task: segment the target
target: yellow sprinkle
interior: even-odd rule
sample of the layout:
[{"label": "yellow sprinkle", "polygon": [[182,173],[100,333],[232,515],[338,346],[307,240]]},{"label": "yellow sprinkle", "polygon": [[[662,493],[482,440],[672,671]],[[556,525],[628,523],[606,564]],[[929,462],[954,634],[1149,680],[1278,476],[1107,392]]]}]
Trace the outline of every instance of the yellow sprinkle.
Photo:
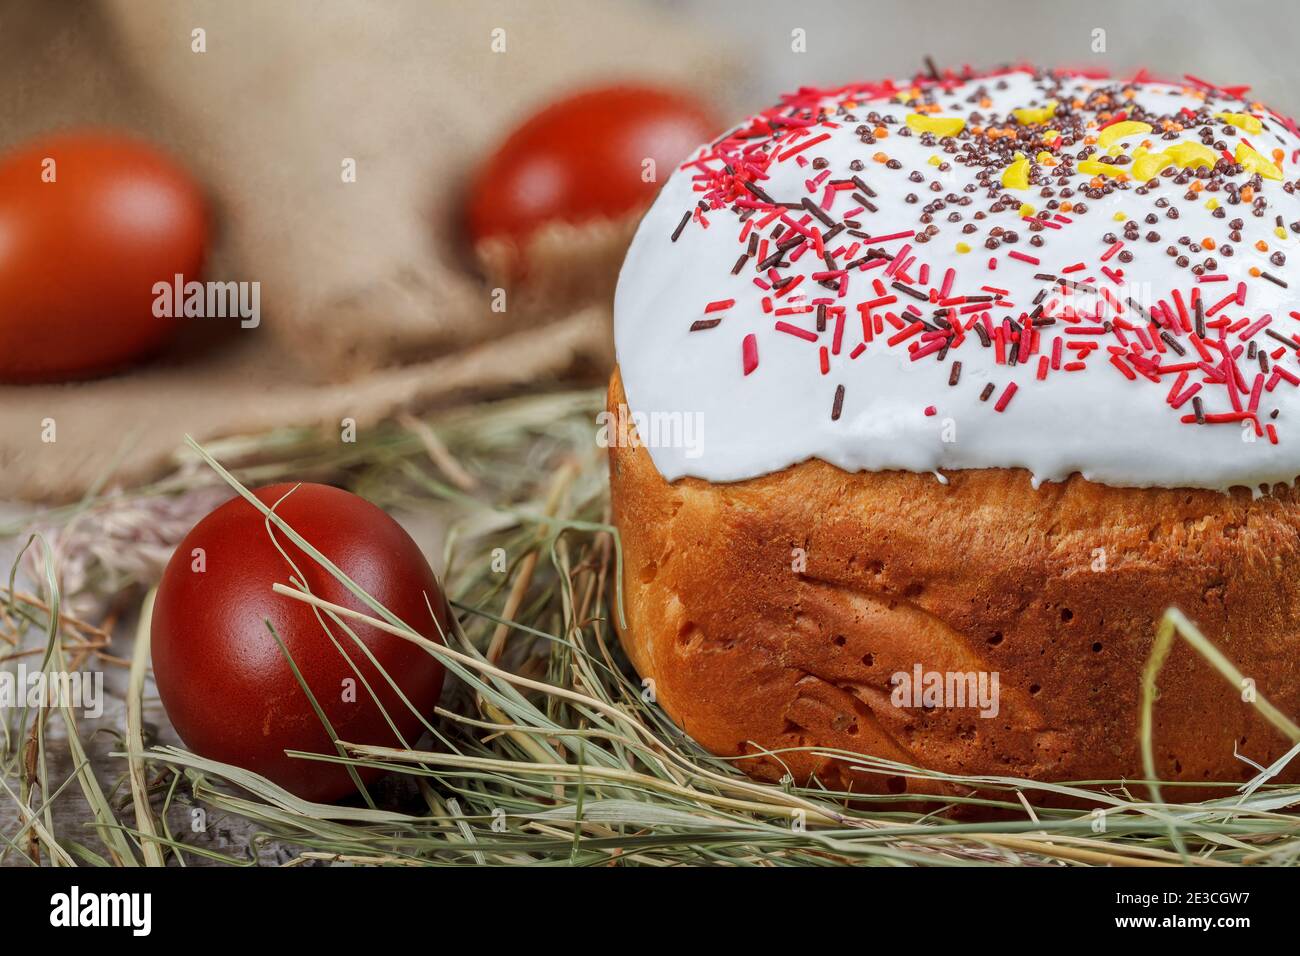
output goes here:
[{"label": "yellow sprinkle", "polygon": [[1174,164],[1182,168],[1191,168],[1201,166],[1213,167],[1219,158],[1219,154],[1209,147],[1197,142],[1183,141],[1172,145],[1166,148],[1165,155],[1169,157]]},{"label": "yellow sprinkle", "polygon": [[1104,149],[1126,138],[1151,132],[1153,127],[1146,123],[1135,121],[1122,121],[1108,126],[1098,134],[1097,142],[1099,147]]},{"label": "yellow sprinkle", "polygon": [[942,160],[936,155],[932,155],[928,161],[930,165],[937,166],[941,164]]},{"label": "yellow sprinkle", "polygon": [[1028,179],[1029,175],[1029,161],[1022,154],[1016,153],[1017,159],[1003,171],[1001,182],[1005,188],[1018,189],[1029,189]]},{"label": "yellow sprinkle", "polygon": [[1163,153],[1149,153],[1135,159],[1132,168],[1132,175],[1138,182],[1145,182],[1157,176],[1161,170],[1175,161]]},{"label": "yellow sprinkle", "polygon": [[1020,206],[1018,211],[1021,217],[1029,217],[1033,215],[1036,209],[1032,205],[1025,203]]},{"label": "yellow sprinkle", "polygon": [[1084,160],[1077,163],[1078,172],[1092,176],[1104,176],[1117,178],[1122,175],[1124,171],[1122,167],[1093,160]]},{"label": "yellow sprinkle", "polygon": [[1128,217],[1126,213],[1121,211],[1115,213],[1113,217],[1114,221],[1126,221]]},{"label": "yellow sprinkle", "polygon": [[1219,208],[1219,203],[1217,199],[1211,197],[1205,204],[1205,208],[1212,210]]},{"label": "yellow sprinkle", "polygon": [[1267,179],[1282,180],[1283,176],[1278,166],[1244,143],[1238,143],[1234,156],[1237,163]]},{"label": "yellow sprinkle", "polygon": [[1045,107],[1037,108],[1021,108],[1011,110],[1019,125],[1033,125],[1045,123],[1054,116],[1057,105],[1056,101],[1052,100]]},{"label": "yellow sprinkle", "polygon": [[1052,162],[1054,158],[1052,153],[1045,151],[1040,151],[1036,156],[1036,161],[1040,164],[1047,164]]},{"label": "yellow sprinkle", "polygon": [[1258,118],[1248,113],[1240,113],[1220,112],[1214,116],[1228,124],[1244,130],[1252,134],[1262,133],[1262,123]]},{"label": "yellow sprinkle", "polygon": [[969,245],[963,242],[956,243],[956,252],[960,254],[965,254],[970,252],[971,248]]},{"label": "yellow sprinkle", "polygon": [[941,136],[954,136],[961,132],[965,125],[965,120],[958,117],[929,117],[914,113],[906,117],[906,125],[916,132],[929,132]]},{"label": "yellow sprinkle", "polygon": [[1042,135],[1043,140],[1047,142],[1052,142],[1059,138],[1061,134],[1056,130],[1047,130]]},{"label": "yellow sprinkle", "polygon": [[1282,227],[1279,226],[1274,229],[1275,234],[1279,239],[1283,239],[1287,238],[1286,230]]}]

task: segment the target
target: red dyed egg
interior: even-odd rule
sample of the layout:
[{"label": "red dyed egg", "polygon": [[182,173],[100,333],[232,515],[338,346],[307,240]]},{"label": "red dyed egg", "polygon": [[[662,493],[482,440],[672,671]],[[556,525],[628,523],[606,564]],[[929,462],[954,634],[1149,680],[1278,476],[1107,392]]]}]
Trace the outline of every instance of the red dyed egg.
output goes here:
[{"label": "red dyed egg", "polygon": [[[311,606],[272,591],[272,584],[304,579],[314,596],[375,616],[374,612],[280,531],[268,532],[264,515],[241,497],[214,510],[189,532],[166,567],[151,618],[154,677],[165,709],[185,745],[200,755],[255,771],[307,800],[334,801],[357,791],[343,766],[285,755],[287,750],[336,755],[336,749],[267,625],[272,624],[340,741],[399,747],[402,743],[383,717],[385,711],[407,745],[414,746],[422,731],[422,723],[370,659],[371,655],[421,715],[431,714],[442,688],[443,668],[434,655],[406,640],[345,617],[366,651],[327,616],[328,633]],[[318,484],[280,484],[253,493],[378,602],[430,640],[438,641],[448,622],[442,590],[421,551],[401,526],[377,506],[345,491]],[[375,780],[379,771],[362,770],[363,780]]]},{"label": "red dyed egg", "polygon": [[155,284],[182,274],[188,280],[198,278],[210,236],[206,204],[197,184],[181,167],[149,144],[109,133],[60,134],[26,145],[0,159],[0,383],[77,379],[107,372],[158,351],[174,333],[176,319],[154,315]]},{"label": "red dyed egg", "polygon": [[[473,242],[494,237],[524,242],[543,224],[557,220],[576,224],[604,218],[620,217],[647,206],[677,165],[717,133],[720,124],[704,105],[690,96],[653,88],[620,86],[583,92],[553,104],[518,127],[480,168],[469,191],[468,226]],[[654,181],[646,181],[646,160],[654,160]]]}]

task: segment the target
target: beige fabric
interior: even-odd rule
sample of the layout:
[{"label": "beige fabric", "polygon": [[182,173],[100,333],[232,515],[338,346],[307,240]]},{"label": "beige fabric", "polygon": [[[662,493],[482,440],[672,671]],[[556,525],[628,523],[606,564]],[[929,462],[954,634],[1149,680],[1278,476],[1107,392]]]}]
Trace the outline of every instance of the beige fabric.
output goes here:
[{"label": "beige fabric", "polygon": [[[566,89],[620,77],[725,90],[727,71],[706,43],[661,24],[649,7],[584,0],[461,3],[423,0],[365,3],[126,0],[70,5],[0,1],[0,149],[51,128],[91,124],[131,128],[172,149],[203,179],[214,199],[220,228],[208,278],[261,282],[262,325],[253,331],[208,319],[167,359],[114,378],[66,386],[0,387],[0,497],[63,500],[108,476],[129,437],[132,449],[111,480],[137,481],[163,469],[187,432],[201,439],[281,425],[367,421],[439,401],[540,382],[609,360],[609,294],[628,229],[626,222],[541,240],[545,282],[509,293],[505,313],[491,310],[492,289],[459,239],[459,214],[466,174],[512,124]],[[57,422],[57,442],[41,443],[41,422]],[[356,160],[357,182],[342,182],[343,160]],[[205,30],[206,53],[192,52],[193,30]],[[504,30],[506,53],[490,49],[497,28]]]}]

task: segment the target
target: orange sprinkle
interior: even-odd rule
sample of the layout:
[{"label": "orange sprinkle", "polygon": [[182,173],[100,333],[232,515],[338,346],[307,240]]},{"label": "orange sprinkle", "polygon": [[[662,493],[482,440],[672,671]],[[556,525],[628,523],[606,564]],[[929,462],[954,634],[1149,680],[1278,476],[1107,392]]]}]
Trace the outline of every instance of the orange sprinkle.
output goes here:
[{"label": "orange sprinkle", "polygon": [[877,152],[873,154],[873,160],[879,163],[884,163],[888,161],[889,157],[885,153],[881,152]]},{"label": "orange sprinkle", "polygon": [[1215,247],[1215,243],[1213,239],[1209,237],[1205,237],[1201,242],[1202,247],[1207,250],[1213,250]]},{"label": "orange sprinkle", "polygon": [[1068,213],[1073,209],[1073,205],[1070,201],[1066,201],[1061,203],[1060,208],[1063,213]]},{"label": "orange sprinkle", "polygon": [[1249,274],[1253,277],[1259,277],[1261,274],[1261,270],[1257,267],[1251,267],[1249,270]]},{"label": "orange sprinkle", "polygon": [[1253,187],[1247,185],[1240,190],[1240,195],[1243,202],[1250,202],[1253,198],[1254,194]]},{"label": "orange sprinkle", "polygon": [[888,136],[888,130],[882,126],[878,126],[873,129],[873,135],[877,138],[884,138]]},{"label": "orange sprinkle", "polygon": [[1255,244],[1255,248],[1259,251],[1264,252],[1268,250],[1268,245],[1266,241],[1262,240],[1258,240]]}]

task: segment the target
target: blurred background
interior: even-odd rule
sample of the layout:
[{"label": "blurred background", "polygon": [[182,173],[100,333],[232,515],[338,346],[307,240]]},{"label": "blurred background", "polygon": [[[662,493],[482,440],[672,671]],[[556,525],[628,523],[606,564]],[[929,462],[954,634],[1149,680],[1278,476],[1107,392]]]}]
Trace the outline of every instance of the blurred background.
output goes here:
[{"label": "blurred background", "polygon": [[[1224,85],[1250,83],[1256,94],[1279,109],[1294,112],[1300,99],[1300,61],[1295,57],[1300,30],[1289,6],[1249,0],[1230,4],[1188,0],[1150,0],[1140,3],[1106,0],[1078,4],[1033,2],[1029,0],[808,0],[799,4],[762,0],[737,4],[707,0],[654,0],[664,14],[688,17],[722,50],[738,53],[751,68],[745,99],[752,104],[764,103],[777,93],[804,84],[836,83],[863,77],[910,75],[921,68],[921,57],[929,53],[941,67],[968,63],[977,68],[1018,61],[1125,72],[1145,67],[1155,74],[1175,78],[1189,72]],[[791,54],[789,32],[797,27],[807,31],[808,53]],[[1104,30],[1105,52],[1094,52],[1095,30]]]}]

